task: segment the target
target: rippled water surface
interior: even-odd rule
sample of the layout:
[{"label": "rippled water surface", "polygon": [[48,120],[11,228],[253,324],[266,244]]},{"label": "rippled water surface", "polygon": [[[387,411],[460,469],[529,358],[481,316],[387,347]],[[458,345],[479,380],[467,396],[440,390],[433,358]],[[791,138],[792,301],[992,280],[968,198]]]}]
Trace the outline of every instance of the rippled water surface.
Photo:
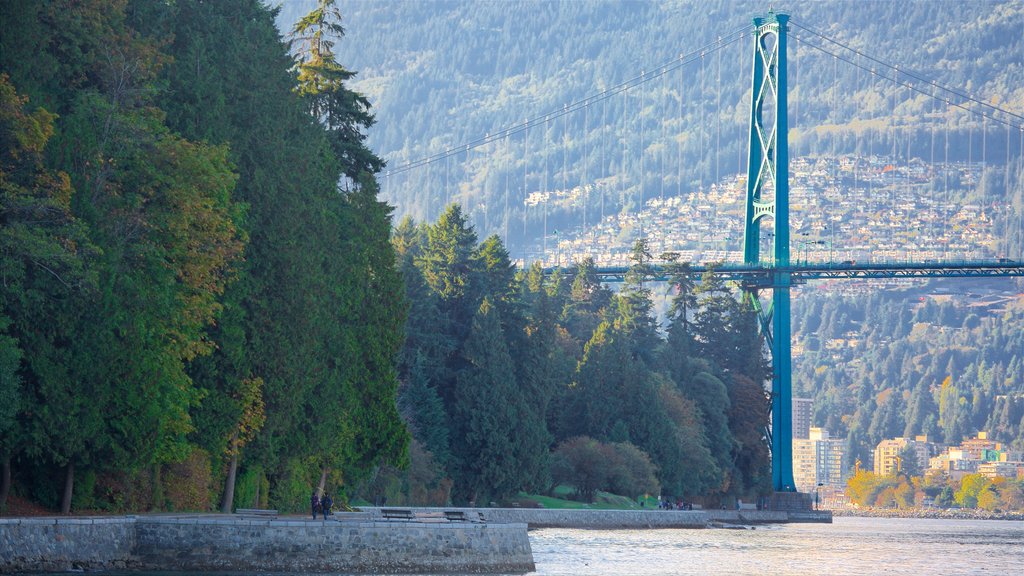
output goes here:
[{"label": "rippled water surface", "polygon": [[637,530],[603,531],[567,529],[544,529],[529,533],[538,575],[550,576],[594,574],[642,576],[704,574],[770,575],[775,576],[824,574],[830,576],[883,574],[894,575],[1024,575],[1024,522],[908,519],[836,518],[833,524],[796,524],[758,527],[753,530],[714,529],[700,530]]}]

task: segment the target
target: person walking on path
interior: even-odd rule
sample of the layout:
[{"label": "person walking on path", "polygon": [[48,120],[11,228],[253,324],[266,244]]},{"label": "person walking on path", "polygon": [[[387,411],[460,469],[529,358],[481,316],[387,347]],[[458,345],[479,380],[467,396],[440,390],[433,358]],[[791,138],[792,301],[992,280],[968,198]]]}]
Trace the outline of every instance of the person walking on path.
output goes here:
[{"label": "person walking on path", "polygon": [[321,500],[321,508],[323,519],[326,520],[331,513],[333,501],[329,494],[325,493]]},{"label": "person walking on path", "polygon": [[312,517],[315,521],[318,512],[321,508],[321,502],[315,491],[311,493],[310,500]]}]

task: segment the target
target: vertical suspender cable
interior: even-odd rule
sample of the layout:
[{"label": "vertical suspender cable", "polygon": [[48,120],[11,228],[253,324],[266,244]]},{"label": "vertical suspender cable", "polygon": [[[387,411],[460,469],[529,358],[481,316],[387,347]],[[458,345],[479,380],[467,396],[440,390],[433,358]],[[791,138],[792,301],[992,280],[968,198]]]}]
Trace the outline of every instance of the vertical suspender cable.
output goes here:
[{"label": "vertical suspender cable", "polygon": [[973,156],[973,118],[970,112],[971,108],[969,101],[964,103],[968,109],[965,117],[966,117],[968,128],[968,155],[967,170],[969,186],[969,193],[973,193],[975,189],[974,186],[976,182],[974,177]]},{"label": "vertical suspender cable", "polygon": [[[868,139],[869,176],[868,181],[868,196],[870,199],[873,195],[874,171],[870,163],[874,162],[873,147],[874,133],[870,125],[866,130]],[[874,68],[872,68],[869,78],[869,82],[870,86],[869,90],[873,96],[877,82]]]},{"label": "vertical suspender cable", "polygon": [[[679,127],[676,135],[677,163],[676,161],[677,175],[677,197],[682,197],[683,169],[683,146],[684,140],[683,136],[686,130],[686,126],[685,119],[683,115],[683,102],[685,85],[684,83],[685,77],[683,67],[680,65],[679,72],[678,101],[678,115]],[[682,59],[682,54],[679,58]]]},{"label": "vertical suspender cable", "polygon": [[[717,53],[716,104],[716,138],[715,161],[715,180],[716,184],[720,184],[720,168],[719,164],[720,154],[721,128],[721,58],[722,50],[718,48]],[[721,36],[717,39],[721,42]]]},{"label": "vertical suspender cable", "polygon": [[1008,201],[1009,200],[1011,191],[1010,186],[1010,158],[1011,160],[1010,149],[1011,144],[1010,135],[1010,124],[1007,122],[1006,129],[1006,157],[1004,173],[1004,194]]},{"label": "vertical suspender cable", "polygon": [[588,216],[587,212],[588,208],[588,197],[590,188],[590,184],[588,180],[589,168],[589,102],[584,107],[584,124],[582,132],[582,138],[584,155],[582,181],[583,215],[583,233],[585,234],[588,228]]},{"label": "vertical suspender cable", "polygon": [[[946,101],[945,118],[944,165],[943,173],[944,177],[944,184],[942,214],[944,215],[949,201],[949,133],[950,129],[949,126],[951,119],[951,109],[948,98]],[[946,254],[946,249],[948,245],[948,241],[943,243],[942,248],[943,258]]]},{"label": "vertical suspender cable", "polygon": [[568,126],[569,118],[567,113],[564,113],[562,119],[563,126],[562,143],[563,152],[562,181],[562,194],[568,194],[568,181],[567,183],[568,171],[567,155],[568,149]]},{"label": "vertical suspender cable", "polygon": [[509,189],[511,165],[510,152],[510,140],[511,136],[506,130],[505,142],[504,159],[505,169],[504,212],[503,217],[504,241],[506,250],[508,250],[510,245],[509,232]]},{"label": "vertical suspender cable", "polygon": [[[640,236],[644,238],[644,218],[645,196],[645,165],[644,161],[645,143],[644,109],[645,105],[645,95],[644,86],[639,87],[640,95],[640,107],[637,115],[640,126],[639,159],[639,177],[638,181],[640,198],[637,215],[640,223]],[[641,78],[644,78],[645,72],[641,71]]]},{"label": "vertical suspender cable", "polygon": [[[893,215],[895,212],[897,181],[896,182],[897,172],[896,167],[898,163],[897,158],[898,151],[897,144],[896,109],[897,96],[899,85],[897,80],[898,70],[893,77],[894,83],[891,104],[891,135],[892,139],[891,156],[891,164],[892,170],[890,202],[890,211]],[[892,244],[893,232],[892,227],[886,226],[888,234],[886,236],[887,243]]]},{"label": "vertical suspender cable", "polygon": [[627,141],[627,134],[628,132],[626,123],[627,119],[627,115],[626,111],[628,107],[627,97],[629,91],[623,90],[623,99],[621,115],[622,120],[621,133],[622,151],[620,165],[620,173],[619,177],[620,183],[620,204],[619,209],[620,211],[625,208],[627,202],[626,171]]},{"label": "vertical suspender cable", "polygon": [[[663,116],[659,116],[661,128],[659,167],[660,182],[659,199],[663,201],[664,197],[666,170],[667,140],[667,119]],[[661,109],[663,112],[667,110],[669,87],[669,79],[668,75],[663,75],[663,84],[661,92],[662,100],[662,104]]]},{"label": "vertical suspender cable", "polygon": [[[934,81],[931,93],[931,118],[930,122],[931,138],[930,154],[929,175],[933,175],[935,171],[935,153],[936,111],[938,100],[934,93]],[[932,207],[932,223],[931,240],[932,248],[927,256],[934,259],[937,255],[934,250],[938,236],[938,227],[941,220],[939,217],[938,203],[935,197],[935,191],[930,189],[930,203]],[[928,187],[933,189],[933,186]]]},{"label": "vertical suspender cable", "polygon": [[543,184],[543,217],[542,255],[541,259],[545,266],[547,265],[547,238],[548,232],[547,228],[548,208],[548,203],[551,198],[551,192],[548,179],[549,161],[551,148],[550,137],[550,118],[546,116],[543,131],[543,149],[544,161]]},{"label": "vertical suspender cable", "polygon": [[524,124],[524,141],[523,168],[522,193],[523,199],[521,207],[523,218],[523,256],[524,268],[527,264],[527,251],[529,234],[527,230],[528,220],[528,205],[527,201],[528,195],[528,169],[529,147],[529,119]]},{"label": "vertical suspender cable", "polygon": [[[852,128],[854,133],[853,154],[852,158],[853,176],[854,181],[853,186],[854,194],[857,191],[861,152],[860,147],[860,132],[857,128]],[[858,90],[860,86],[859,82],[861,65],[859,63],[859,54],[857,57],[857,64],[855,67],[855,80],[853,86],[854,93]],[[849,117],[852,124],[852,119],[856,117],[856,108],[851,106]],[[851,103],[857,99],[852,98]]]},{"label": "vertical suspender cable", "polygon": [[[738,132],[737,143],[737,175],[739,179],[745,172],[743,165],[743,161],[745,154],[743,143],[746,139],[746,130],[748,129],[741,113],[739,115],[739,106],[737,106],[735,117],[739,119],[737,123]],[[742,69],[742,65],[747,55],[747,49],[744,44],[738,42],[737,46],[739,50],[739,59],[736,61],[740,63],[740,69]],[[738,192],[742,193],[742,185],[737,182],[738,186]],[[741,92],[740,101],[744,98]],[[789,149],[793,150],[792,145]]]},{"label": "vertical suspender cable", "polygon": [[[605,174],[607,169],[605,163],[605,147],[607,142],[607,138],[601,138],[599,145],[601,172],[598,174]],[[603,225],[605,214],[605,196],[606,192],[605,187],[601,187],[600,192],[600,219],[599,226]],[[601,131],[603,134],[607,127],[607,106],[608,100],[607,98],[602,101],[602,118]]]},{"label": "vertical suspender cable", "polygon": [[839,164],[836,154],[836,140],[839,136],[839,56],[833,56],[833,154],[831,154],[831,170],[828,171],[835,182],[837,178],[837,171]]},{"label": "vertical suspender cable", "polygon": [[699,164],[700,176],[699,189],[702,193],[705,176],[704,148],[705,132],[705,110],[704,106],[705,92],[705,88],[704,51],[701,54],[701,68],[700,75],[701,87],[699,96],[700,102],[700,110],[698,138],[699,142]]}]

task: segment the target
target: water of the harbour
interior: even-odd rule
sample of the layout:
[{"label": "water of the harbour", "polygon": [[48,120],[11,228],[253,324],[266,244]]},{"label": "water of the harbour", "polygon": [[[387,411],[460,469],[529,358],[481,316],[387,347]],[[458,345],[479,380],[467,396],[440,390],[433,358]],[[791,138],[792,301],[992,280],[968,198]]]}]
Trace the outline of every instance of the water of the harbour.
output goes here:
[{"label": "water of the harbour", "polygon": [[792,575],[860,576],[877,574],[896,575],[1024,575],[1024,522],[991,521],[859,518],[835,518],[833,524],[798,524],[759,526],[755,529],[657,530],[598,531],[570,529],[545,529],[529,533],[538,576],[603,575],[655,576],[712,574],[785,576]]}]

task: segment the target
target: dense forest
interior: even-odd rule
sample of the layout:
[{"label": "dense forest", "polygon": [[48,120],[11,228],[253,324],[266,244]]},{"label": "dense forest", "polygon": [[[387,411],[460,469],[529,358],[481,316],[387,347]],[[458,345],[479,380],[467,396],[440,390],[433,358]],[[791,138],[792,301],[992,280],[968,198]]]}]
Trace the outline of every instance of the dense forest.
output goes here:
[{"label": "dense forest", "polygon": [[630,279],[617,295],[597,283],[587,262],[571,276],[544,277],[538,268],[516,272],[501,241],[492,235],[481,243],[457,204],[432,225],[404,222],[392,232],[391,208],[377,199],[381,160],[363,144],[373,119],[367,99],[346,87],[354,74],[337,62],[334,50],[343,35],[338,11],[326,0],[297,22],[285,41],[274,26],[275,11],[253,0],[228,3],[107,0],[4,3],[0,61],[2,312],[0,319],[0,457],[3,463],[3,493],[58,510],[206,510],[256,506],[301,511],[311,490],[330,490],[345,500],[405,483],[397,498],[427,502],[483,502],[569,483],[586,499],[598,489],[709,498],[763,493],[767,488],[765,368],[752,314],[713,276],[695,288],[682,266],[668,335],[658,331],[647,281],[650,253],[638,242]]},{"label": "dense forest", "polygon": [[769,408],[762,384],[768,372],[754,314],[721,279],[710,273],[698,282],[685,263],[673,265],[675,291],[667,331],[660,331],[652,313],[651,256],[642,240],[634,246],[630,271],[620,290],[614,293],[596,279],[592,262],[586,261],[567,274],[545,275],[537,264],[525,271],[514,268],[500,239],[494,235],[480,241],[459,205],[453,205],[434,223],[417,225],[405,218],[393,236],[411,307],[400,369],[403,381],[398,403],[413,432],[409,471],[384,470],[360,491],[368,499],[396,503],[493,502],[522,492],[546,493],[558,484],[574,486],[579,498],[590,500],[598,489],[635,497],[646,493],[716,502],[727,497],[760,495],[770,491],[767,447],[763,437]]},{"label": "dense forest", "polygon": [[[411,171],[382,177],[383,197],[395,206],[397,218],[408,214],[419,220],[435,220],[449,201],[459,201],[481,234],[499,233],[517,260],[545,230],[569,230],[621,210],[635,212],[643,198],[684,196],[745,170],[749,119],[751,43],[749,31],[752,17],[770,8],[761,1],[628,0],[475,2],[471,0],[393,1],[344,0],[340,4],[352,39],[338,52],[361,73],[352,84],[372,101],[380,122],[367,141],[394,169],[408,162],[450,152],[449,156]],[[1017,219],[1024,213],[1024,181],[1019,164],[1023,142],[1017,129],[1024,106],[1024,4],[1018,1],[937,2],[926,0],[866,3],[850,0],[773,3],[774,10],[791,14],[789,57],[789,116],[791,157],[877,154],[903,165],[915,157],[931,162],[985,162],[984,186],[951,185],[954,202],[1012,201]],[[590,202],[524,204],[527,195],[577,188],[589,189]],[[647,82],[562,117],[562,108],[647,73]],[[1000,222],[1007,254],[1024,255],[1020,222]],[[285,30],[314,0],[284,1],[278,24]],[[465,150],[465,145],[530,119],[528,128],[484,146]],[[1018,115],[1001,114],[948,92],[933,89],[929,80]],[[684,66],[657,77],[651,71],[684,55],[693,55]],[[877,63],[818,37],[809,30],[876,59]],[[901,85],[881,63],[898,66]],[[849,62],[817,48],[828,48]]]},{"label": "dense forest", "polygon": [[308,502],[311,488],[348,483],[370,474],[380,463],[404,464],[409,435],[396,410],[397,373],[393,358],[401,349],[407,305],[389,236],[391,208],[377,199],[380,159],[364,146],[365,130],[374,122],[365,99],[345,86],[352,74],[338,63],[332,50],[340,30],[336,10],[313,11],[285,42],[275,27],[275,12],[256,0],[227,2],[112,0],[22,2],[4,0],[0,5],[0,432],[4,503],[10,492],[52,509],[158,510],[273,505],[296,510]]}]

